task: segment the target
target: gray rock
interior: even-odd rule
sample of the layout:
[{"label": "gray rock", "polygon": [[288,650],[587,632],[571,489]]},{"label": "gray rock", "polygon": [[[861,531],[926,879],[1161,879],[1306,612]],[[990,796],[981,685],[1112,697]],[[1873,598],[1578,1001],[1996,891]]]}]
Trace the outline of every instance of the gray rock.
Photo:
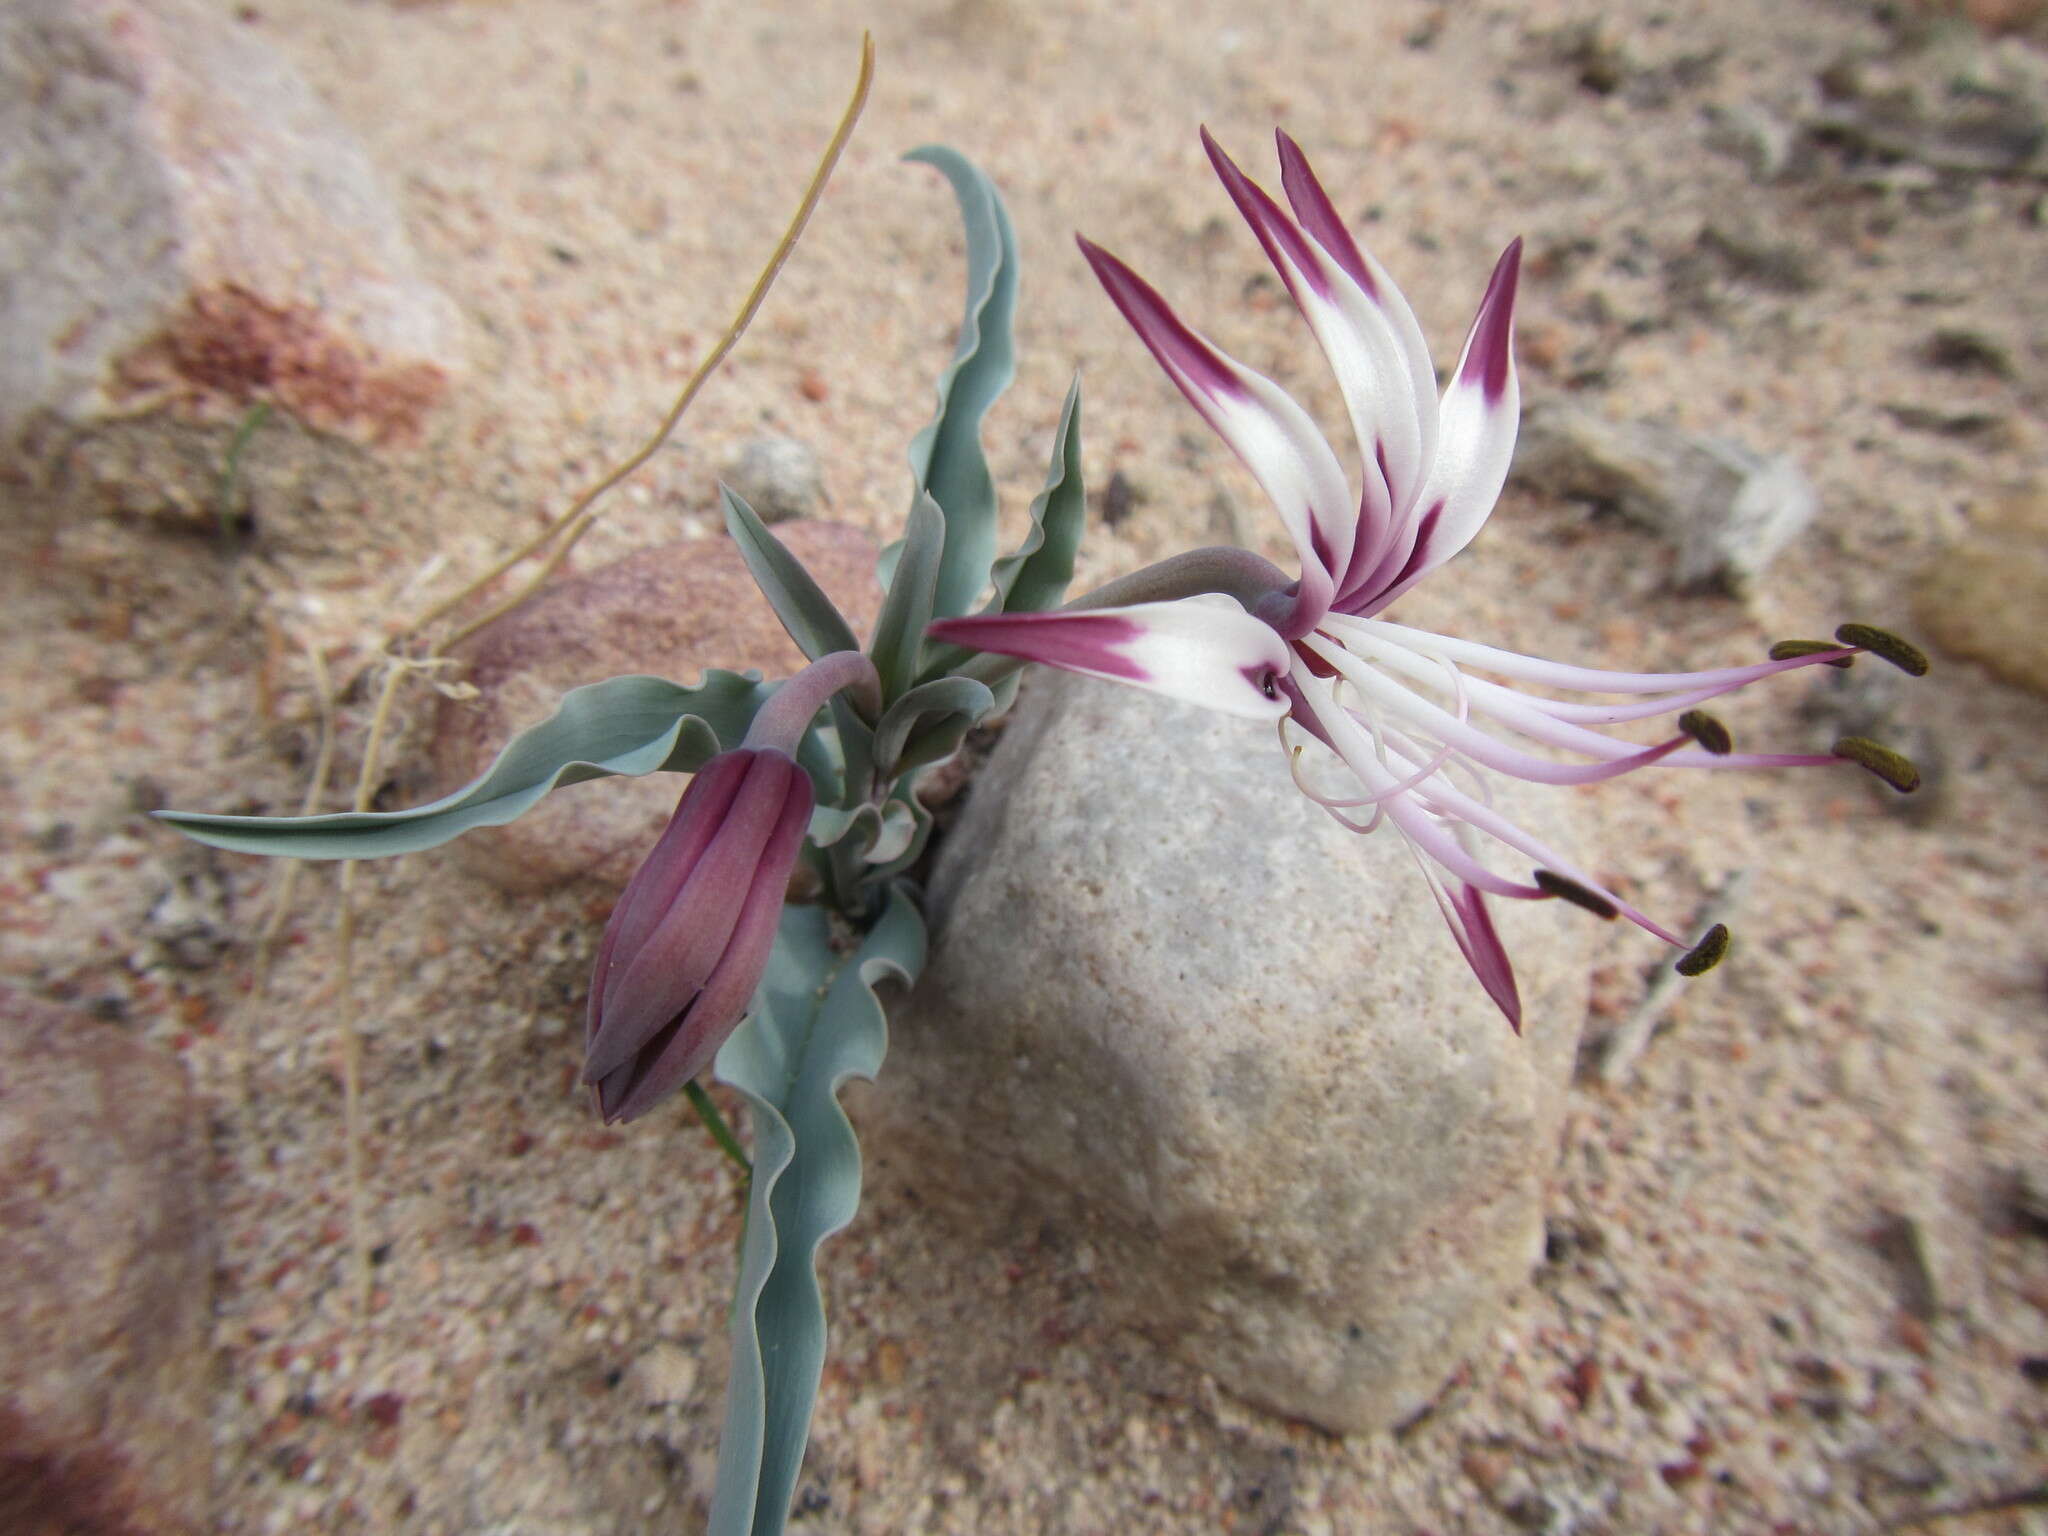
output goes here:
[{"label": "gray rock", "polygon": [[214,1242],[205,1178],[209,1153],[205,1123],[179,1063],[107,1025],[0,991],[0,1447],[0,1528],[19,1533],[130,1533],[134,1536],[193,1536],[210,1529],[210,1336]]},{"label": "gray rock", "polygon": [[1525,413],[1512,474],[1516,484],[1540,494],[1590,501],[1610,508],[1674,543],[1678,556],[1672,580],[1680,587],[1718,586],[1741,594],[1814,519],[1818,498],[1797,463],[1787,456],[1763,457],[1732,443],[1646,420],[1616,421],[1572,402],[1541,402]]},{"label": "gray rock", "polygon": [[[1556,903],[1495,903],[1500,928],[1518,963],[1529,1028],[1518,1040],[1468,971],[1397,836],[1347,834],[1295,790],[1271,730],[1088,680],[1037,675],[940,854],[931,890],[936,942],[924,980],[898,1012],[888,1070],[859,1098],[863,1137],[884,1176],[911,1182],[920,1200],[973,1221],[1015,1202],[1006,1225],[1071,1222],[1085,1230],[1110,1304],[1251,1400],[1338,1431],[1377,1430],[1417,1414],[1490,1325],[1542,1250],[1544,1195],[1584,1010],[1593,921]],[[1550,793],[1528,807],[1501,785],[1501,803],[1550,837],[1572,797]]]},{"label": "gray rock", "polygon": [[295,488],[349,500],[350,445],[413,442],[463,366],[459,314],[423,276],[395,209],[359,141],[255,32],[196,0],[17,0],[0,11],[0,415],[0,458],[39,482],[75,484],[128,511],[211,514],[231,433],[259,403],[280,417],[252,470],[296,449]]},{"label": "gray rock", "polygon": [[[787,676],[805,661],[759,593],[735,548],[722,537],[657,546],[560,582],[478,633],[454,651],[478,697],[440,700],[434,725],[431,786],[422,786],[421,799],[450,791],[480,774],[514,734],[551,714],[562,693],[576,686],[627,673],[651,673],[690,682],[710,666]],[[532,893],[583,876],[622,887],[671,816],[685,781],[675,774],[655,774],[638,780],[601,780],[560,790],[509,826],[475,829],[451,845],[462,864],[508,890]],[[864,532],[845,525],[806,521],[783,529],[780,536],[862,634],[880,606],[875,544]]]},{"label": "gray rock", "polygon": [[763,521],[771,524],[814,515],[825,502],[822,469],[815,451],[802,441],[784,436],[766,436],[745,442],[723,465],[720,478],[748,503]]}]

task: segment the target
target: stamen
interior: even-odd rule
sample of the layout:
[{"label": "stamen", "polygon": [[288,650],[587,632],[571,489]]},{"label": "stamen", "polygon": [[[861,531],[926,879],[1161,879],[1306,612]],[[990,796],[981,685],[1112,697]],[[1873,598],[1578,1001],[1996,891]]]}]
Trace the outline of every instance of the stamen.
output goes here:
[{"label": "stamen", "polygon": [[1902,793],[1910,793],[1920,786],[1920,774],[1916,766],[1905,755],[1865,737],[1847,736],[1836,741],[1832,749],[1834,756],[1857,764]]},{"label": "stamen", "polygon": [[1618,914],[1618,909],[1608,899],[1578,883],[1545,868],[1537,868],[1533,875],[1534,882],[1545,895],[1564,900],[1605,920],[1613,920]]},{"label": "stamen", "polygon": [[[1770,661],[1787,661],[1838,650],[1841,646],[1836,643],[1811,640],[1794,639],[1774,643],[1767,653]],[[1853,657],[1837,657],[1823,664],[1840,669],[1848,669],[1853,663]]]},{"label": "stamen", "polygon": [[1891,632],[1868,625],[1849,623],[1837,627],[1836,638],[1842,644],[1855,646],[1897,667],[1912,677],[1926,676],[1930,663],[1924,653],[1907,641]]},{"label": "stamen", "polygon": [[1678,728],[1691,738],[1705,751],[1716,756],[1725,756],[1732,751],[1732,737],[1726,726],[1716,717],[1704,710],[1692,709],[1681,714],[1677,722]]},{"label": "stamen", "polygon": [[1697,944],[1676,962],[1675,969],[1679,975],[1689,978],[1696,977],[1712,969],[1724,959],[1730,947],[1730,935],[1726,924],[1716,923],[1710,927]]}]

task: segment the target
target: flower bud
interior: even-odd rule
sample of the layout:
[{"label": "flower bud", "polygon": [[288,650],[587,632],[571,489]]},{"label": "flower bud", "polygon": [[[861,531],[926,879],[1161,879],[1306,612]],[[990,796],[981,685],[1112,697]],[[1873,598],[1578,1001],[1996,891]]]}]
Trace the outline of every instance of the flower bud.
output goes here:
[{"label": "flower bud", "polygon": [[764,972],[774,940],[786,889],[814,804],[809,776],[784,751],[744,746],[718,755],[691,779],[660,841],[630,881],[606,926],[590,987],[584,1081],[595,1086],[598,1106],[607,1124],[636,1118],[701,1072],[742,1019]]}]

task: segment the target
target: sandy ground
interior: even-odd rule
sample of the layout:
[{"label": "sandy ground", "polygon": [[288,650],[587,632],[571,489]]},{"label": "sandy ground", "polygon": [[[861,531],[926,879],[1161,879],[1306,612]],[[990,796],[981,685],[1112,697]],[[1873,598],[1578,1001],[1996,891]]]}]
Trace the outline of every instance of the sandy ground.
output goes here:
[{"label": "sandy ground", "polygon": [[[331,873],[308,873],[268,995],[246,1002],[272,867],[184,848],[137,814],[151,805],[292,808],[312,738],[302,639],[350,676],[378,629],[484,562],[645,430],[737,302],[791,207],[849,86],[862,18],[831,4],[261,2],[241,9],[361,134],[392,180],[425,261],[468,317],[477,378],[419,464],[421,500],[330,523],[313,547],[223,553],[207,540],[10,514],[4,538],[7,975],[109,1014],[183,1055],[213,1106],[222,1228],[216,1436],[222,1531],[601,1533],[697,1528],[714,1468],[736,1208],[733,1179],[682,1115],[604,1132],[573,1088],[575,1019],[607,889],[512,901],[430,855],[362,871],[368,1226],[377,1262],[373,1316],[350,1305]],[[822,453],[837,515],[890,534],[904,498],[903,443],[924,419],[956,318],[960,249],[945,189],[898,153],[936,139],[977,156],[1007,192],[1025,260],[1020,376],[988,434],[1009,517],[1022,518],[1070,369],[1086,368],[1089,481],[1123,470],[1139,497],[1127,521],[1091,532],[1090,578],[1245,527],[1285,558],[1254,491],[1117,321],[1068,242],[1078,228],[1121,252],[1226,344],[1337,423],[1335,389],[1199,156],[1201,121],[1265,175],[1276,121],[1297,135],[1403,285],[1447,359],[1501,245],[1527,236],[1526,386],[1796,454],[1822,493],[1822,518],[1746,601],[1665,592],[1666,546],[1584,509],[1510,496],[1479,545],[1408,607],[1413,619],[1536,652],[1619,665],[1723,664],[1852,617],[1909,627],[1916,570],[2036,463],[2047,350],[2038,183],[2022,178],[1879,186],[1832,161],[1778,184],[1713,148],[1708,107],[1801,111],[1829,62],[1896,37],[1868,5],[1586,3],[1302,5],[1273,18],[1203,0],[1122,10],[961,0],[874,8],[882,70],[867,121],[761,323],[680,436],[589,543],[586,565],[663,536],[713,536],[712,465],[744,437],[786,430]],[[835,1341],[793,1528],[821,1532],[1803,1532],[2048,1530],[2048,1513],[1955,1513],[2048,1481],[2048,1319],[2048,1246],[2010,1213],[2012,1172],[2048,1172],[2042,702],[1949,660],[1897,708],[1938,740],[1947,771],[1930,815],[1908,820],[1852,776],[1641,776],[1600,790],[1604,872],[1680,916],[1732,868],[1756,868],[1738,961],[1688,992],[1628,1089],[1575,1088],[1553,1200],[1552,1258],[1432,1414],[1398,1437],[1341,1442],[1253,1411],[1106,1318],[1085,1230],[950,1230],[894,1178],[826,1254]],[[1811,284],[1696,278],[1705,225],[1793,244]],[[1745,741],[1826,739],[1807,674],[1730,712]],[[2010,379],[1930,372],[1916,353],[1938,326],[1982,329],[2010,351]],[[1618,933],[1591,981],[1596,1034],[1629,1012],[1657,955]],[[1602,95],[1559,28],[1596,21],[1623,50],[1628,85]],[[1898,404],[1989,413],[1998,430],[1963,439],[1900,426]],[[1884,1235],[1903,1217],[1923,1236],[1933,1298]],[[349,696],[340,782],[352,779],[367,701]],[[419,692],[396,745],[418,754]]]}]

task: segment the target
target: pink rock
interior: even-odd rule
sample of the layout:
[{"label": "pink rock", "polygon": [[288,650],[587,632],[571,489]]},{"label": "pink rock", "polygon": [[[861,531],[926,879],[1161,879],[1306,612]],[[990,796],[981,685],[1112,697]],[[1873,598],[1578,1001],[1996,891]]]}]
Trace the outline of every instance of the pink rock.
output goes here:
[{"label": "pink rock", "polygon": [[197,0],[18,0],[0,12],[0,130],[8,188],[0,209],[0,456],[43,481],[83,480],[117,503],[149,496],[143,486],[164,479],[163,505],[207,502],[228,434],[255,402],[267,403],[301,427],[357,444],[410,444],[463,365],[459,313],[424,277],[393,205],[360,142],[256,32]]},{"label": "pink rock", "polygon": [[208,1152],[204,1122],[180,1064],[108,1025],[0,991],[0,1444],[0,1529],[26,1536],[79,1532],[87,1536],[182,1536],[210,1529],[209,1333],[214,1252],[204,1174]]},{"label": "pink rock", "polygon": [[[567,689],[620,674],[651,673],[687,683],[709,667],[758,671],[766,678],[788,675],[805,661],[751,581],[739,553],[723,538],[660,545],[554,585],[522,608],[482,630],[455,653],[469,664],[463,678],[481,691],[480,701],[442,701],[435,725],[433,794],[445,793],[479,775],[516,732],[547,717]],[[509,890],[531,893],[583,875],[621,887],[662,832],[686,780],[660,773],[637,780],[606,779],[558,790],[514,824],[471,831],[451,846],[467,867]],[[777,533],[825,589],[858,633],[864,634],[879,610],[875,546],[864,532],[841,524],[801,521],[783,525]]]}]

